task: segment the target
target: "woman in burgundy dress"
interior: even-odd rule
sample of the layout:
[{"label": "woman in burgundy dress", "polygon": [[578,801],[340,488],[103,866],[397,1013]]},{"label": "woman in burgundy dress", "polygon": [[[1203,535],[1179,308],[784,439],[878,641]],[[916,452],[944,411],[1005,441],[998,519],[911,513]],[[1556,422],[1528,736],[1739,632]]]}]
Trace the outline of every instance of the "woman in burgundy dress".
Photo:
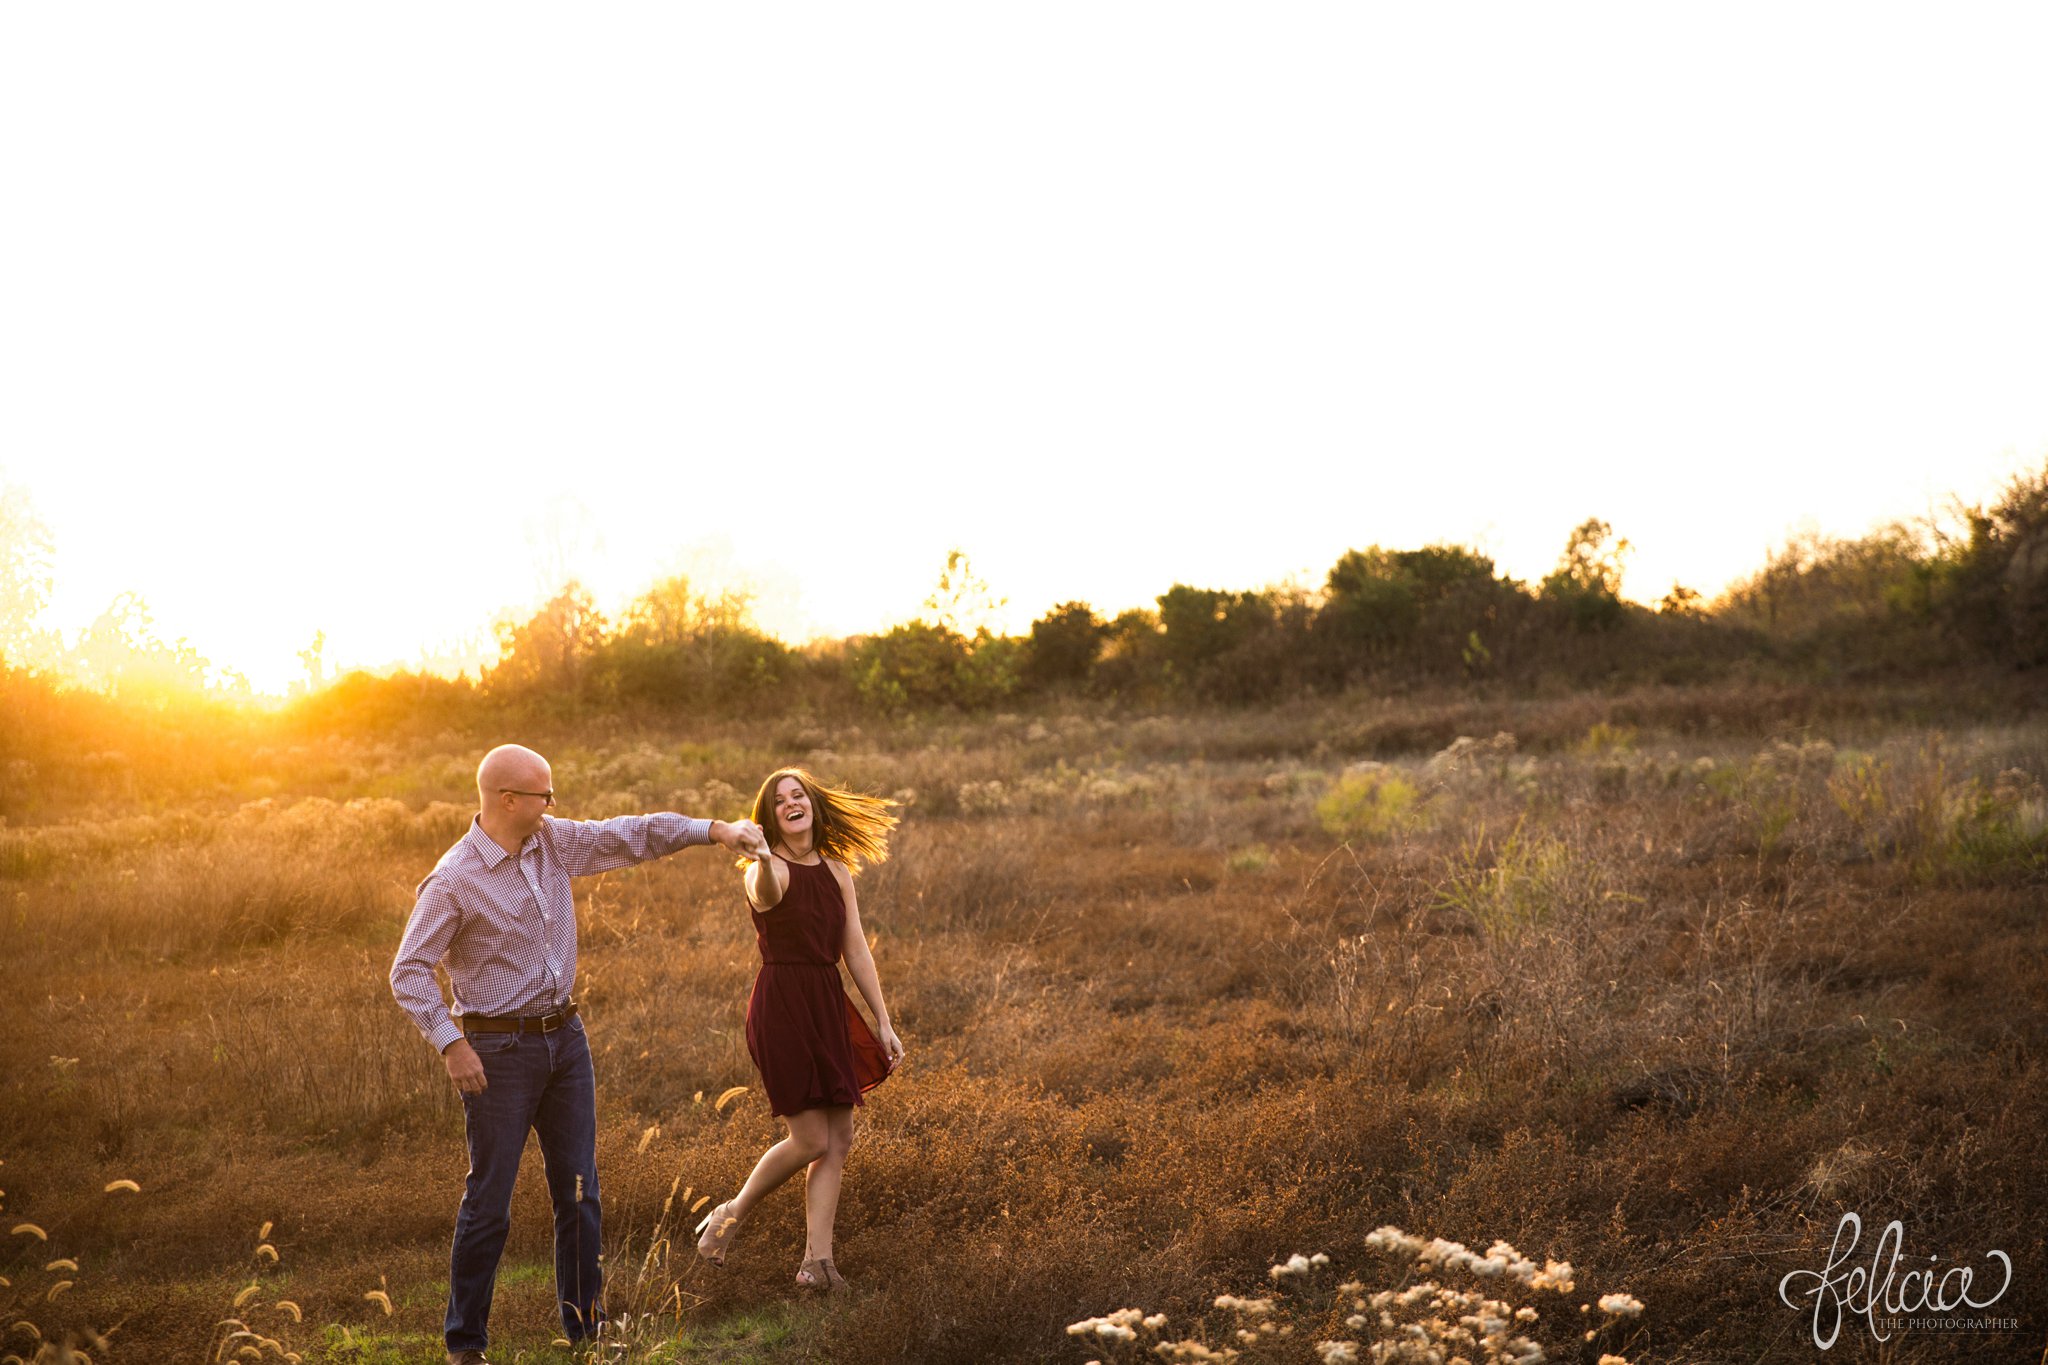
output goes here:
[{"label": "woman in burgundy dress", "polygon": [[[872,954],[861,929],[853,878],[864,860],[878,862],[887,857],[887,835],[897,822],[886,800],[823,786],[801,768],[783,768],[770,775],[755,799],[752,817],[769,836],[771,855],[746,867],[744,882],[763,963],[746,1009],[746,1040],[774,1113],[784,1119],[789,1134],[764,1152],[738,1195],[713,1209],[698,1226],[698,1254],[722,1265],[728,1243],[758,1202],[800,1169],[804,1169],[807,1242],[797,1284],[835,1292],[846,1284],[832,1262],[833,1234],[843,1166],[853,1138],[853,1109],[901,1060],[904,1049],[889,1021]],[[872,1032],[841,987],[838,964],[841,955],[877,1022]]]}]

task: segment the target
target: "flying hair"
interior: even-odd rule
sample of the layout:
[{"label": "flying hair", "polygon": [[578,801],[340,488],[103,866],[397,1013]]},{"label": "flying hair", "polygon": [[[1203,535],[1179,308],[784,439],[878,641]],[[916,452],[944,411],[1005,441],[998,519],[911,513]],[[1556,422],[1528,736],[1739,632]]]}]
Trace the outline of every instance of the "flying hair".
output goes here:
[{"label": "flying hair", "polygon": [[802,767],[783,767],[770,774],[758,791],[750,816],[775,843],[779,832],[774,816],[774,791],[784,778],[795,778],[803,787],[811,803],[814,847],[824,856],[844,863],[850,872],[858,874],[864,862],[879,863],[888,858],[888,835],[898,824],[900,819],[889,811],[900,803],[889,799],[825,785]]}]

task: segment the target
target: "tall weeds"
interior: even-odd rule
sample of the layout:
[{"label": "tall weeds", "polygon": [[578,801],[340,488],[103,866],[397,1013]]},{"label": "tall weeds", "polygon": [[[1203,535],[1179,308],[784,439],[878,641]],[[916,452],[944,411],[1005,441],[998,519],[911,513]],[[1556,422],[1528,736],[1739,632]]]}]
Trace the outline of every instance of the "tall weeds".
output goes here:
[{"label": "tall weeds", "polygon": [[[793,1188],[762,1206],[722,1276],[703,1273],[676,1232],[695,1203],[732,1191],[777,1130],[754,1086],[741,1030],[755,947],[731,862],[701,851],[581,883],[582,998],[597,1060],[610,1282],[632,1361],[664,1364],[689,1340],[836,1362],[1085,1359],[1115,1344],[1064,1330],[1132,1303],[1165,1322],[1158,1340],[1313,1360],[1316,1342],[1373,1346],[1371,1296],[1417,1285],[1366,1241],[1385,1224],[1551,1249],[1592,1285],[1627,1288],[1649,1307],[1596,1346],[1637,1359],[1750,1359],[1787,1328],[1774,1276],[1821,1256],[1839,1211],[1907,1218],[1916,1245],[1954,1256],[1988,1245],[2045,1264],[2040,1011],[2042,796],[2048,733],[2026,716],[1976,728],[1901,723],[1899,694],[1738,689],[1525,701],[1390,701],[1131,719],[1106,710],[970,720],[915,716],[860,732],[788,716],[759,731],[588,734],[558,748],[570,815],[676,803],[731,817],[758,776],[791,755],[909,804],[895,856],[860,879],[862,913],[909,1060],[860,1113],[836,1258],[859,1292],[828,1310],[786,1305],[804,1234]],[[8,1220],[37,1223],[82,1271],[28,1316],[51,1341],[121,1322],[120,1349],[176,1360],[218,1348],[225,1315],[312,1359],[414,1359],[433,1351],[463,1164],[459,1112],[441,1065],[390,1001],[383,977],[415,884],[463,825],[464,739],[438,735],[372,746],[313,740],[156,811],[126,811],[97,795],[0,833],[0,1133]],[[508,1357],[557,1365],[544,1192],[523,1181],[494,1322]],[[1291,1303],[1289,1345],[1246,1343],[1222,1295]],[[255,1280],[305,1313],[292,1332],[221,1310]],[[1410,793],[1330,825],[1317,807],[1348,785]],[[1324,1279],[1271,1281],[1268,1270],[1319,1247],[1337,1259]],[[248,1232],[270,1218],[285,1267],[250,1270]],[[2014,1313],[2048,1312],[2039,1279],[2015,1285]],[[99,1195],[111,1172],[135,1177],[147,1199]],[[42,1294],[51,1283],[24,1261],[0,1272]]]}]

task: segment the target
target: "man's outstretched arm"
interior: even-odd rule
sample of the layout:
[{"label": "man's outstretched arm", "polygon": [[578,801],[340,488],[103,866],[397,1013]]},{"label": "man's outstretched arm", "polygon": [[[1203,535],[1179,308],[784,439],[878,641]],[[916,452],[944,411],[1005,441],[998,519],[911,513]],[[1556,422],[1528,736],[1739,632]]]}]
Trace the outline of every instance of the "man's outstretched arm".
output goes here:
[{"label": "man's outstretched arm", "polygon": [[694,845],[717,844],[741,853],[762,854],[767,849],[759,827],[751,821],[728,822],[696,818],[665,812],[656,814],[618,817],[601,821],[569,821],[547,816],[545,824],[563,867],[572,876],[582,876],[622,868],[667,855]]}]

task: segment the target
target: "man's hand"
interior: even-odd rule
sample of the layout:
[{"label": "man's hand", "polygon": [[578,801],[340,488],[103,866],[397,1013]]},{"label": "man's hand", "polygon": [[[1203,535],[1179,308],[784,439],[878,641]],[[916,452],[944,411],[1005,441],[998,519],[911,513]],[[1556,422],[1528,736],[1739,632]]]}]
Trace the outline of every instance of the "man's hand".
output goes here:
[{"label": "man's hand", "polygon": [[477,1094],[482,1093],[488,1086],[480,1059],[466,1038],[459,1038],[450,1044],[442,1054],[449,1075],[459,1092]]},{"label": "man's hand", "polygon": [[760,827],[750,819],[737,822],[712,821],[711,836],[713,841],[753,859],[758,860],[767,856],[769,845]]}]

